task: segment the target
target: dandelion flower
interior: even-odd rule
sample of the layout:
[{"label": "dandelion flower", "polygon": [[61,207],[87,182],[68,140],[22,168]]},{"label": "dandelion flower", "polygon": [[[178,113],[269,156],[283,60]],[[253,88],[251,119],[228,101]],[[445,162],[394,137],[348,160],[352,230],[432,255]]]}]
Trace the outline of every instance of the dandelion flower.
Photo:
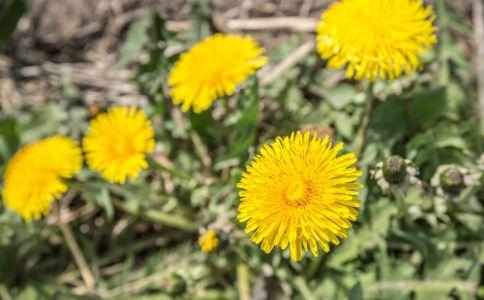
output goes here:
[{"label": "dandelion flower", "polygon": [[279,137],[270,144],[263,146],[248,167],[238,185],[241,202],[238,208],[238,220],[246,223],[245,232],[254,232],[250,239],[255,243],[259,244],[264,252],[269,253],[275,246],[283,249],[290,246],[290,256],[292,260],[300,260],[304,252],[310,250],[314,256],[318,256],[318,246],[327,253],[330,243],[339,244],[341,238],[346,237],[352,221],[356,220],[359,203],[356,192],[362,186],[354,182],[362,173],[352,166],[357,160],[353,153],[338,156],[344,145],[340,143],[333,147],[327,136],[322,139],[316,134],[310,136],[309,132],[302,133],[298,131],[286,137]]},{"label": "dandelion flower", "polygon": [[14,155],[6,167],[4,185],[2,192],[2,196],[6,207],[18,213],[21,217],[27,221],[34,219],[38,219],[49,212],[52,201],[59,198],[67,191],[68,187],[63,179],[68,179],[73,177],[82,167],[82,151],[72,139],[62,136],[54,136],[49,138],[27,145]]},{"label": "dandelion flower", "polygon": [[208,253],[214,251],[219,245],[219,240],[215,231],[213,230],[208,230],[200,236],[198,242],[202,250],[203,251]]},{"label": "dandelion flower", "polygon": [[232,35],[215,34],[198,43],[190,50],[181,56],[173,68],[168,78],[168,82],[171,88],[172,97],[175,104],[182,104],[181,109],[185,112],[191,108],[197,113],[207,110],[215,99],[224,96],[229,96],[233,94],[237,86],[267,62],[267,58],[262,55],[264,51],[252,38]]},{"label": "dandelion flower", "polygon": [[99,115],[90,123],[90,127],[83,141],[83,148],[86,154],[87,163],[90,168],[98,172],[107,180],[113,183],[117,183],[124,184],[128,178],[135,179],[142,170],[148,168],[148,163],[146,159],[146,154],[152,152],[155,144],[154,135],[154,131],[150,122],[142,111],[132,107],[117,107],[111,109],[107,112]]},{"label": "dandelion flower", "polygon": [[359,79],[367,78],[371,80],[401,77],[403,73],[410,74],[421,65],[420,58],[431,49],[436,41],[435,28],[432,24],[435,17],[431,6],[424,7],[422,0],[341,0],[333,5],[322,14],[320,22],[317,27],[318,40],[317,49],[321,56],[328,61],[330,67],[337,68],[347,65],[347,77]]}]

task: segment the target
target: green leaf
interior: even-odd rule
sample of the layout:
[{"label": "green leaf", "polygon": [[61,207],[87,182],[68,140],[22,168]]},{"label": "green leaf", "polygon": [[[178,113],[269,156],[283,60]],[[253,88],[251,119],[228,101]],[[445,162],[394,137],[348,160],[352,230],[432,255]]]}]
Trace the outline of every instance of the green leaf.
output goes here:
[{"label": "green leaf", "polygon": [[353,130],[355,124],[354,123],[352,118],[351,118],[346,114],[342,112],[336,115],[335,124],[336,128],[338,129],[338,133],[342,135],[344,137],[348,139],[351,139],[354,133]]},{"label": "green leaf", "polygon": [[366,229],[363,229],[356,232],[354,230],[350,230],[350,234],[348,238],[342,241],[342,243],[339,247],[335,248],[333,252],[329,257],[327,263],[328,266],[336,268],[340,267],[343,264],[347,262],[357,258],[359,253],[362,248],[363,242],[359,237],[366,236],[366,232],[362,232]]},{"label": "green leaf", "polygon": [[15,30],[17,24],[22,15],[26,12],[28,8],[27,1],[23,0],[5,0],[0,2],[0,42],[7,41]]},{"label": "green leaf", "polygon": [[143,18],[134,22],[130,25],[126,40],[123,45],[121,49],[119,59],[113,67],[113,69],[119,69],[129,63],[136,58],[146,45],[149,39],[147,30],[149,23],[149,18]]},{"label": "green leaf", "polygon": [[411,125],[405,105],[405,100],[398,98],[392,98],[394,99],[389,99],[375,107],[369,129],[369,133],[374,135],[380,140],[390,147],[395,143],[406,135],[410,131]]},{"label": "green leaf", "polygon": [[258,91],[259,88],[257,79],[254,77],[249,80],[248,86],[241,95],[239,99],[239,104],[241,107],[241,115],[238,121],[233,126],[233,135],[234,144],[230,146],[229,157],[241,157],[241,162],[245,162],[248,156],[247,149],[254,143],[257,129],[259,113],[259,103],[260,101]]},{"label": "green leaf", "polygon": [[381,198],[375,203],[369,206],[371,217],[370,225],[371,227],[371,233],[379,235],[385,237],[387,236],[390,225],[391,218],[397,214],[398,210],[394,203],[390,199],[386,198]]},{"label": "green leaf", "polygon": [[363,291],[362,286],[360,281],[358,281],[350,290],[348,295],[348,299],[351,300],[363,300]]},{"label": "green leaf", "polygon": [[327,88],[324,92],[327,99],[335,109],[341,109],[351,103],[352,103],[354,99],[358,92],[354,86],[347,84],[340,84],[333,87]]},{"label": "green leaf", "polygon": [[114,215],[114,209],[112,204],[110,198],[109,192],[107,188],[102,188],[99,192],[95,193],[93,198],[94,202],[95,202],[105,210],[107,217],[108,221],[112,219]]},{"label": "green leaf", "polygon": [[0,121],[0,164],[4,165],[17,150],[19,146],[20,142],[20,127],[16,119],[12,118],[6,118]]},{"label": "green leaf", "polygon": [[50,103],[33,111],[29,114],[22,117],[21,124],[21,129],[22,133],[21,135],[22,143],[28,143],[33,142],[50,135],[54,134],[65,133],[60,131],[67,129],[61,125],[68,119],[67,111],[62,107],[56,104]]},{"label": "green leaf", "polygon": [[192,43],[195,43],[203,39],[211,34],[211,30],[210,25],[212,12],[210,7],[208,1],[204,0],[195,0],[194,3],[192,13],[191,15],[193,20],[193,24],[191,28],[188,32],[188,34]]},{"label": "green leaf", "polygon": [[429,90],[424,90],[416,94],[412,98],[411,104],[410,106],[412,111],[411,114],[413,116],[420,126],[427,128],[435,124],[438,119],[444,116],[447,110],[447,105],[446,90],[442,87],[437,88]]},{"label": "green leaf", "polygon": [[78,185],[78,190],[81,191],[82,196],[86,201],[90,201],[103,208],[106,214],[108,220],[112,220],[114,213],[114,208],[110,198],[108,184],[101,181],[92,180],[91,182],[84,184]]}]

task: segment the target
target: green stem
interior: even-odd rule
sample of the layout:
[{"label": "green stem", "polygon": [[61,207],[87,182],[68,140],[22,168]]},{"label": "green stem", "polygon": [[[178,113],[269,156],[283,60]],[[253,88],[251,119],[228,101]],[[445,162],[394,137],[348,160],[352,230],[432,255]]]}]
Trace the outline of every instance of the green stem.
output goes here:
[{"label": "green stem", "polygon": [[138,216],[159,224],[169,226],[184,231],[192,233],[196,232],[198,228],[196,224],[189,221],[180,216],[167,214],[153,209],[141,209],[136,205],[128,203],[112,197],[112,202],[114,206],[130,214]]},{"label": "green stem", "polygon": [[356,135],[355,142],[355,154],[358,159],[361,159],[361,155],[363,154],[366,143],[367,136],[368,130],[368,126],[369,126],[372,114],[375,100],[375,96],[373,94],[373,83],[369,83],[366,94],[367,94],[366,104],[364,114],[361,120],[361,122]]},{"label": "green stem", "polygon": [[236,270],[237,274],[237,285],[239,296],[239,300],[251,300],[250,292],[249,273],[247,265],[243,263],[239,263],[237,266]]},{"label": "green stem", "polygon": [[294,283],[303,296],[305,300],[316,300],[317,298],[313,295],[311,291],[307,285],[306,281],[303,277],[299,276],[298,276],[294,278]]},{"label": "green stem", "polygon": [[58,225],[63,235],[65,241],[79,269],[82,278],[85,284],[88,291],[92,292],[96,283],[95,278],[92,273],[83,253],[78,243],[72,230],[68,224],[62,221],[61,212],[60,206],[57,205]]}]

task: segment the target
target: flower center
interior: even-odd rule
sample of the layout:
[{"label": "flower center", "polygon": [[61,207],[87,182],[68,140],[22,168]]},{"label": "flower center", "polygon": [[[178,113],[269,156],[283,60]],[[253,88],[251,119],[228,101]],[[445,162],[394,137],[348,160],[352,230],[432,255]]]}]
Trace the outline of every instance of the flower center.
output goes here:
[{"label": "flower center", "polygon": [[307,204],[308,200],[306,196],[307,192],[307,188],[305,182],[304,182],[300,180],[296,180],[296,181],[290,183],[286,191],[285,195],[287,202],[290,206],[302,206]]},{"label": "flower center", "polygon": [[118,140],[113,142],[110,146],[110,151],[113,158],[124,159],[125,159],[130,156],[135,152],[133,147],[132,142],[127,139],[120,139]]}]

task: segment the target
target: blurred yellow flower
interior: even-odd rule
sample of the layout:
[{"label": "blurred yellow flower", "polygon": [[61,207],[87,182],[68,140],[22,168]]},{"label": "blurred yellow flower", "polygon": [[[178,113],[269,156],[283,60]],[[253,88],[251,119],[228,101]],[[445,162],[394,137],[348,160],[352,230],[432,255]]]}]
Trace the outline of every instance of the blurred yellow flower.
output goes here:
[{"label": "blurred yellow flower", "polygon": [[329,252],[329,243],[339,244],[339,239],[347,236],[347,230],[357,218],[359,202],[356,190],[362,186],[355,182],[362,172],[351,166],[357,161],[353,153],[336,156],[343,148],[343,142],[333,147],[327,136],[322,139],[315,134],[311,137],[309,132],[302,133],[299,131],[285,137],[278,137],[273,143],[263,146],[248,167],[238,185],[241,202],[238,208],[238,220],[246,223],[245,233],[255,231],[251,238],[254,243],[260,244],[263,251],[268,253],[275,247],[286,248],[289,244],[291,260],[300,260],[304,252],[310,249],[314,256],[318,256],[318,244],[325,252]]},{"label": "blurred yellow flower", "polygon": [[317,27],[318,40],[317,49],[321,56],[328,61],[330,67],[335,68],[347,66],[347,78],[355,77],[357,79],[367,78],[371,80],[388,78],[393,79],[412,72],[421,65],[420,59],[436,42],[435,28],[432,24],[435,17],[431,6],[424,7],[422,0],[341,0],[333,5],[322,14],[320,22]]},{"label": "blurred yellow flower", "polygon": [[219,245],[219,240],[215,231],[213,230],[208,230],[200,236],[198,242],[202,250],[203,251],[208,253],[214,251]]},{"label": "blurred yellow flower", "polygon": [[91,121],[88,131],[83,141],[83,148],[86,154],[87,163],[90,168],[98,172],[107,180],[114,183],[124,184],[128,178],[135,179],[142,170],[148,168],[148,163],[146,159],[146,154],[152,152],[155,144],[154,135],[154,131],[150,122],[142,111],[134,107],[115,107],[102,114],[98,115],[95,119]]},{"label": "blurred yellow flower", "polygon": [[34,219],[38,219],[49,212],[51,206],[51,202],[60,197],[67,191],[68,187],[63,179],[67,179],[73,177],[82,167],[82,151],[72,139],[62,136],[54,136],[49,138],[27,145],[14,155],[6,167],[4,185],[2,192],[2,196],[6,207],[16,212],[27,221]]},{"label": "blurred yellow flower", "polygon": [[235,91],[236,87],[267,62],[268,58],[262,55],[264,51],[252,38],[232,35],[215,34],[198,43],[186,53],[182,54],[179,60],[173,68],[168,78],[168,82],[171,88],[172,97],[175,104],[182,104],[182,110],[186,111],[193,107],[194,112],[198,113],[208,109],[214,100],[220,97],[232,95]]}]

